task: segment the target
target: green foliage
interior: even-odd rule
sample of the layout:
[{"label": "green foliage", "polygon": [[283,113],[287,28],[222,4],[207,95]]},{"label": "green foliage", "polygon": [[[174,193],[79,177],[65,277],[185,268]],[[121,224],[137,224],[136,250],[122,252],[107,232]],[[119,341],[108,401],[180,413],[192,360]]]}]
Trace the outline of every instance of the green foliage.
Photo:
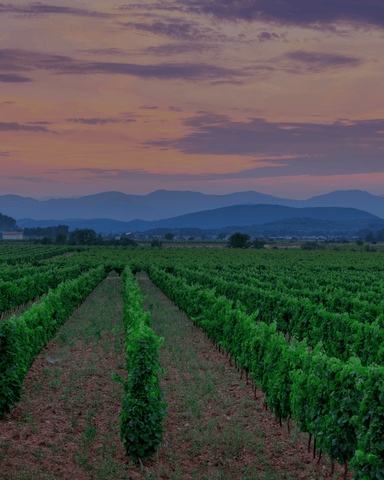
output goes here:
[{"label": "green foliage", "polygon": [[47,236],[41,239],[41,244],[48,245],[53,245],[55,243],[55,239],[51,236]]},{"label": "green foliage", "polygon": [[25,314],[18,318],[12,317],[0,324],[0,415],[10,412],[14,405],[20,401],[23,381],[33,360],[39,353],[43,347],[56,333],[71,312],[93,289],[106,275],[104,267],[100,266],[92,270],[87,275],[82,275],[77,279],[61,283],[55,291],[50,291],[46,297],[41,300],[39,304],[34,304]]},{"label": "green foliage", "polygon": [[63,233],[67,236],[68,234],[69,226],[65,225],[57,225],[59,226],[54,226],[43,228],[39,227],[29,228],[28,227],[24,228],[23,233],[23,237],[41,237],[50,236],[56,238],[59,233]]},{"label": "green foliage", "polygon": [[68,242],[71,245],[98,245],[102,244],[102,240],[101,235],[97,236],[95,231],[91,229],[80,229],[76,228],[75,231],[70,232]]},{"label": "green foliage", "polygon": [[[277,331],[275,323],[269,326],[260,320],[261,310],[249,317],[242,303],[229,300],[220,294],[217,288],[209,289],[198,283],[189,284],[184,278],[175,275],[175,267],[172,276],[156,267],[148,267],[149,277],[159,287],[198,324],[206,331],[207,335],[229,352],[241,368],[245,369],[265,393],[267,405],[274,410],[277,419],[296,418],[300,428],[315,435],[321,448],[333,459],[343,464],[351,460],[360,479],[380,478],[383,465],[384,442],[383,438],[384,410],[382,406],[384,399],[384,367],[362,367],[360,359],[351,357],[346,363],[324,353],[322,342],[316,344],[312,352],[308,351],[307,339],[299,343],[295,338],[290,346]],[[345,337],[342,331],[332,332],[335,337],[333,347]]]},{"label": "green foliage", "polygon": [[173,233],[169,232],[165,234],[164,238],[168,241],[172,241],[174,237]]},{"label": "green foliage", "polygon": [[228,242],[228,248],[248,248],[250,245],[249,241],[250,237],[249,235],[238,232],[229,237]]},{"label": "green foliage", "polygon": [[0,230],[7,230],[5,231],[13,230],[16,226],[16,220],[11,217],[4,215],[0,213]]},{"label": "green foliage", "polygon": [[162,245],[162,244],[161,240],[157,239],[152,239],[151,243],[151,247],[161,247]]},{"label": "green foliage", "polygon": [[126,349],[128,378],[126,382],[121,378],[112,375],[113,379],[122,383],[126,394],[122,404],[122,412],[120,416],[120,426],[121,438],[124,444],[126,455],[131,456],[134,460],[151,458],[156,452],[159,444],[162,440],[163,427],[162,422],[166,412],[165,408],[168,404],[162,401],[163,393],[159,384],[158,373],[163,371],[159,364],[158,357],[159,350],[165,339],[157,337],[151,329],[150,312],[143,312],[141,305],[143,298],[140,294],[137,284],[130,269],[126,267],[123,272],[124,288],[124,326],[126,334]]},{"label": "green foliage", "polygon": [[316,242],[307,241],[301,244],[301,249],[304,250],[313,250],[320,249],[324,250],[325,248],[325,246]]},{"label": "green foliage", "polygon": [[122,237],[119,242],[121,246],[122,245],[125,246],[129,246],[136,247],[137,245],[137,241],[135,239],[126,237]]},{"label": "green foliage", "polygon": [[60,244],[61,245],[66,243],[67,238],[67,234],[64,231],[60,231],[56,233],[56,237],[55,238],[56,244]]},{"label": "green foliage", "polygon": [[252,244],[254,248],[259,249],[264,248],[264,244],[265,246],[267,242],[265,240],[261,239],[256,239],[254,240],[253,240]]}]

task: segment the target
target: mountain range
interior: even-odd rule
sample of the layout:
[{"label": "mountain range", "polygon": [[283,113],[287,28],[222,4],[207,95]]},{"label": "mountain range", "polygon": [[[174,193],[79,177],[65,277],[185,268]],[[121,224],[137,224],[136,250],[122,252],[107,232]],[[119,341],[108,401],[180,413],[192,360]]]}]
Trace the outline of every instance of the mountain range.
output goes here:
[{"label": "mountain range", "polygon": [[[308,225],[308,219],[323,225],[326,220],[327,230],[333,229],[332,223],[337,223],[336,227],[345,227],[349,230],[363,228],[372,223],[384,223],[382,219],[370,213],[358,209],[338,207],[319,207],[297,208],[274,205],[236,205],[234,206],[226,207],[198,212],[156,221],[135,220],[128,222],[123,222],[109,219],[67,220],[61,222],[69,226],[70,232],[76,228],[90,228],[98,232],[138,232],[152,231],[166,228],[170,229],[197,228],[205,230],[217,230],[232,226],[240,227],[261,225],[273,222],[279,222],[283,224],[290,219],[295,218],[296,229],[298,224]],[[18,221],[18,226],[23,226],[31,228],[36,226],[45,227],[57,225],[54,220],[39,220],[24,219]],[[277,225],[272,225],[276,229]]]},{"label": "mountain range", "polygon": [[110,219],[125,222],[139,219],[145,221],[156,221],[198,212],[237,205],[245,205],[250,204],[257,205],[266,204],[298,208],[319,207],[335,207],[354,208],[368,212],[384,219],[384,197],[371,194],[365,191],[355,190],[337,191],[303,200],[285,199],[253,191],[232,193],[224,195],[209,195],[198,192],[158,190],[146,195],[134,195],[113,191],[73,198],[51,198],[47,200],[41,200],[15,195],[0,195],[0,213],[16,219],[21,226],[20,221],[25,219],[42,220],[54,219],[56,223],[76,219]]}]

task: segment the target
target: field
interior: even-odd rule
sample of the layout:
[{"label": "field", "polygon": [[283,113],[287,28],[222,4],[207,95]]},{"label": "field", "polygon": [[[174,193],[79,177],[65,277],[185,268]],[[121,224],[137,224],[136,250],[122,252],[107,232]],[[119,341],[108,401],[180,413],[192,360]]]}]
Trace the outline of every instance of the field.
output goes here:
[{"label": "field", "polygon": [[[0,302],[7,314],[0,321],[0,450],[0,479],[54,479],[270,479],[384,478],[384,414],[383,410],[384,370],[381,366],[384,355],[383,305],[384,253],[379,247],[375,253],[343,245],[338,252],[329,247],[325,251],[279,250],[234,250],[210,248],[179,248],[65,247],[8,245],[0,247]],[[148,369],[154,360],[139,361],[142,340],[151,345],[162,370],[153,370],[146,390],[164,393],[165,410],[150,428],[162,433],[157,444],[142,450],[136,444],[127,427],[131,400],[142,378],[135,373],[139,367]],[[145,419],[145,409],[136,415]]]}]

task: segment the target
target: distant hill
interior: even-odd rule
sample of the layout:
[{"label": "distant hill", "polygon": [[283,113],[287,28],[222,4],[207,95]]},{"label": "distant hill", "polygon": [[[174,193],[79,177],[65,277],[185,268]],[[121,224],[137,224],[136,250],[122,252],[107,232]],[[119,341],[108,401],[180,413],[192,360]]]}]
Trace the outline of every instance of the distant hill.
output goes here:
[{"label": "distant hill", "polygon": [[165,228],[185,228],[190,227],[202,229],[220,229],[231,225],[242,226],[260,225],[266,223],[286,220],[294,218],[298,219],[303,218],[304,222],[308,223],[308,219],[325,220],[329,222],[335,221],[344,222],[359,222],[359,228],[362,228],[361,222],[372,223],[380,223],[381,219],[373,214],[352,208],[330,207],[296,208],[273,205],[237,205],[188,214],[163,220],[153,221],[136,220],[128,222],[122,222],[103,218],[88,220],[77,219],[65,220],[51,220],[39,221],[28,219],[18,220],[18,225],[31,228],[37,226],[44,227],[57,225],[61,223],[68,225],[71,231],[77,228],[91,228],[97,232],[107,233],[144,231]]},{"label": "distant hill", "polygon": [[179,228],[192,227],[204,229],[213,228],[221,228],[231,225],[246,226],[263,224],[268,222],[281,220],[296,217],[309,217],[314,219],[351,221],[356,220],[381,220],[376,216],[361,210],[351,208],[329,207],[297,208],[287,207],[275,205],[234,205],[236,206],[227,207],[188,214],[164,220],[160,220],[152,222],[140,222],[140,226],[137,221],[128,222],[127,225],[132,230],[160,228]]},{"label": "distant hill", "polygon": [[307,200],[298,200],[282,198],[253,191],[235,193],[223,195],[207,195],[199,192],[158,190],[146,195],[132,195],[115,191],[83,196],[79,198],[51,198],[45,201],[16,195],[0,195],[0,212],[18,220],[27,218],[37,220],[54,219],[60,223],[66,219],[91,219],[96,217],[127,222],[139,219],[146,221],[153,221],[177,217],[182,215],[237,205],[245,205],[249,204],[260,205],[277,205],[297,208],[320,207],[336,207],[353,208],[365,211],[384,219],[384,197],[372,195],[367,192],[356,190],[338,191],[323,195],[313,197]]}]

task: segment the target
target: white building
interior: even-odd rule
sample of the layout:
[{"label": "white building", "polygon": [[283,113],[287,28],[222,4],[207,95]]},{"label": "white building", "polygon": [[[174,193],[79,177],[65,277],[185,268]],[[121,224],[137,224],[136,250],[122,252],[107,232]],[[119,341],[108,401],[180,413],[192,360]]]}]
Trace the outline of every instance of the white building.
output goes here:
[{"label": "white building", "polygon": [[3,236],[3,239],[23,239],[23,232],[8,232],[4,231],[2,232]]}]

